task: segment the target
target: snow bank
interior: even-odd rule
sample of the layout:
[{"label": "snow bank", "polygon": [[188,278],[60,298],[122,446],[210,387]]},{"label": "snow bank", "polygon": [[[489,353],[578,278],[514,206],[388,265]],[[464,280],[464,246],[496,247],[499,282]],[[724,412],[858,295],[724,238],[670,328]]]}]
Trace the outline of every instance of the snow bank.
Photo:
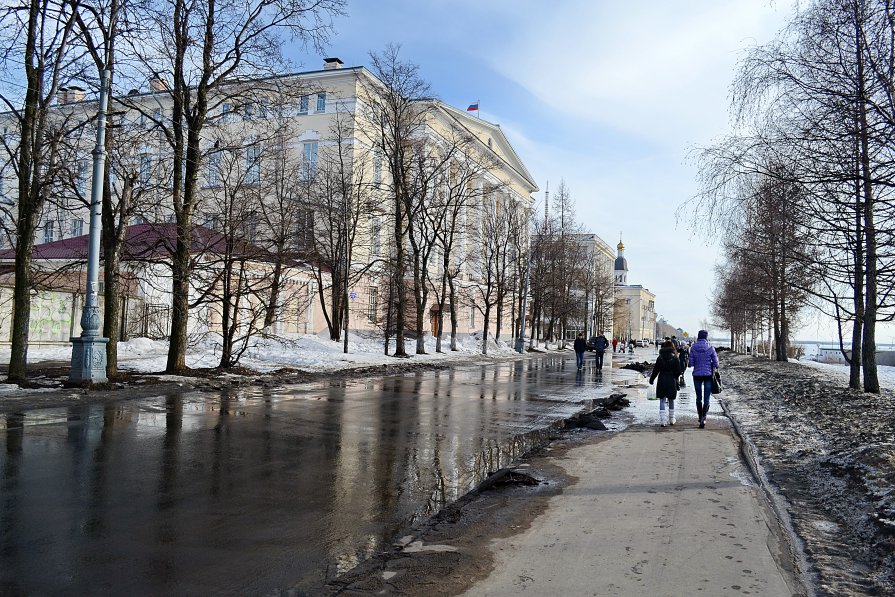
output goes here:
[{"label": "snow bank", "polygon": [[[286,338],[257,339],[244,355],[238,364],[262,372],[268,372],[283,368],[290,368],[308,371],[333,371],[356,367],[381,365],[395,362],[394,357],[384,355],[383,339],[351,333],[349,337],[348,354],[343,353],[343,341],[334,342],[327,337],[309,334]],[[143,373],[164,371],[167,361],[168,341],[143,338],[118,343],[119,369]],[[449,351],[449,338],[443,341],[443,353],[435,353],[436,339],[430,335],[425,338],[426,355],[415,355],[416,340],[407,339],[406,348],[415,361],[448,361],[471,357],[481,353],[481,335],[463,335],[458,338],[458,351]],[[197,345],[191,346],[187,353],[186,364],[192,368],[216,367],[220,362],[221,346],[219,337],[209,336]],[[31,347],[28,353],[29,363],[48,361],[68,361],[71,357],[71,346]],[[516,354],[510,341],[495,342],[489,338],[488,356],[507,356]],[[0,348],[0,358],[9,361],[10,351]],[[394,339],[390,344],[390,352],[394,352]]]}]

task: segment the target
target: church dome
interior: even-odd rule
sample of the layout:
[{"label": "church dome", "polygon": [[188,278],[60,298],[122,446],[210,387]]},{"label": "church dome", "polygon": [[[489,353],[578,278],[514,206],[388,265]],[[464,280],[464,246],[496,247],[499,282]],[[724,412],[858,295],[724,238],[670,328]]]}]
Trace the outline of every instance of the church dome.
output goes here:
[{"label": "church dome", "polygon": [[614,269],[617,271],[628,271],[628,268],[626,258],[620,256],[615,259],[615,264]]},{"label": "church dome", "polygon": [[617,249],[620,250],[620,251],[625,249],[624,243],[620,241],[617,246]]}]

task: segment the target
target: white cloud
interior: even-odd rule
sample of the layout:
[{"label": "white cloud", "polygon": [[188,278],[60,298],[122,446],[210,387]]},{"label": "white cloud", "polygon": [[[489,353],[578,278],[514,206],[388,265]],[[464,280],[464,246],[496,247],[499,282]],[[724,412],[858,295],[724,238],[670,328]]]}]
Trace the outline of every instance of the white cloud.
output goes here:
[{"label": "white cloud", "polygon": [[640,2],[635,4],[578,2],[559,2],[548,16],[540,12],[533,14],[524,31],[516,33],[511,41],[490,52],[493,67],[553,108],[595,125],[618,128],[631,134],[655,140],[672,141],[707,125],[717,127],[726,121],[727,89],[740,50],[757,36],[767,37],[779,27],[781,13],[752,0],[721,2],[706,0],[692,3]]}]

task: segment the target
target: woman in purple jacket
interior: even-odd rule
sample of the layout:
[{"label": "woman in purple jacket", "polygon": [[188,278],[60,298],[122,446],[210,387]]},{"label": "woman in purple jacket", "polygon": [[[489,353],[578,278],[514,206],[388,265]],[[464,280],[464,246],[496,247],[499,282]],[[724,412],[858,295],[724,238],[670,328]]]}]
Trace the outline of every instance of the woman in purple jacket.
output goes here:
[{"label": "woman in purple jacket", "polygon": [[697,341],[691,346],[689,354],[689,363],[693,370],[693,378],[697,402],[697,408],[699,419],[699,428],[704,428],[706,416],[709,409],[711,390],[711,385],[713,370],[719,367],[718,357],[715,350],[708,341],[708,332],[700,329]]}]

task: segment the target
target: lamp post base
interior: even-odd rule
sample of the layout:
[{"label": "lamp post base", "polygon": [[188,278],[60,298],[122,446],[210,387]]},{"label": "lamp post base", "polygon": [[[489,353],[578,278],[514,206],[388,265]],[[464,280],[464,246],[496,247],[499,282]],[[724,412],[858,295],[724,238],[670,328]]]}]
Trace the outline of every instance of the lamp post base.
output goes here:
[{"label": "lamp post base", "polygon": [[97,383],[104,383],[108,381],[106,374],[106,345],[110,339],[101,337],[70,337],[73,347],[69,383],[80,384],[84,382]]},{"label": "lamp post base", "polygon": [[524,336],[521,336],[516,339],[515,346],[515,351],[519,353],[525,353],[525,344],[526,340],[525,340]]}]

